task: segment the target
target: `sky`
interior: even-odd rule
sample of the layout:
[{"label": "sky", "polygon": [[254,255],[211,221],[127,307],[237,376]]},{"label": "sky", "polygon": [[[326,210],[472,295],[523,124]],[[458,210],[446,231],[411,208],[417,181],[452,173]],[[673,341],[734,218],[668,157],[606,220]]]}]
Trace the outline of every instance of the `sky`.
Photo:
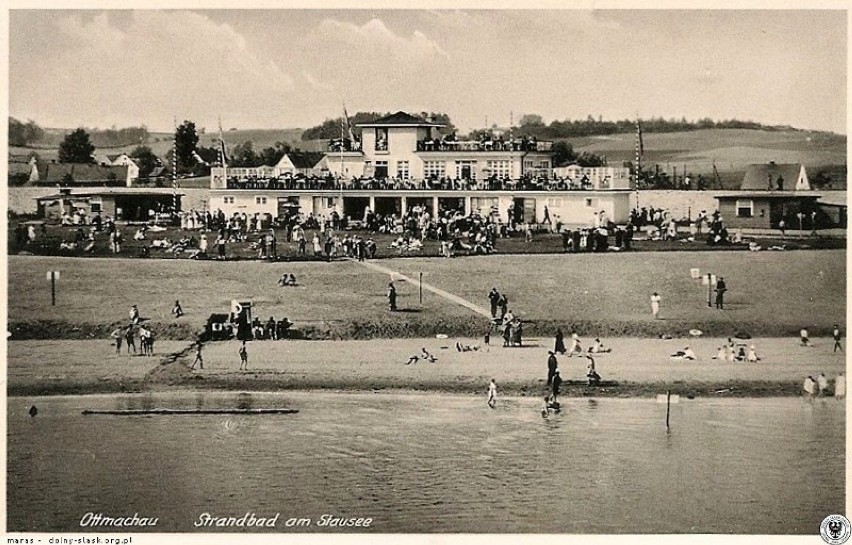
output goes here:
[{"label": "sky", "polygon": [[587,118],[619,119],[641,117],[737,119],[846,133],[847,28],[845,11],[471,10],[358,10],[14,10],[10,11],[9,115],[48,127],[116,127],[145,125],[151,130],[173,131],[174,120],[193,119],[197,126],[215,130],[220,116],[226,129],[309,127],[341,115],[344,102],[348,111],[445,111],[462,130],[516,123],[523,114],[540,114],[545,121]]}]

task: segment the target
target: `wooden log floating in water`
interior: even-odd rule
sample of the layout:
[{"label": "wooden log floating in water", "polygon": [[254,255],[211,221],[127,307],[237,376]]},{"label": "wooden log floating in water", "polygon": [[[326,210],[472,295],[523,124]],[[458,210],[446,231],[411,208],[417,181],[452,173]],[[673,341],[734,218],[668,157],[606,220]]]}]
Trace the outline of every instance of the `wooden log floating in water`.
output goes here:
[{"label": "wooden log floating in water", "polygon": [[233,414],[260,415],[258,414],[294,414],[300,412],[296,409],[272,408],[244,409],[180,409],[155,408],[151,409],[138,409],[108,410],[86,409],[82,411],[82,415],[210,415]]}]

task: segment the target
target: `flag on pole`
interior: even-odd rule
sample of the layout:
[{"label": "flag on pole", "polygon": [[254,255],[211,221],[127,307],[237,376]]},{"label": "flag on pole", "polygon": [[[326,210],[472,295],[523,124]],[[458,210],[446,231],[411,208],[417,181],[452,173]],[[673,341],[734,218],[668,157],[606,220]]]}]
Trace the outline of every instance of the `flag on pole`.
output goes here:
[{"label": "flag on pole", "polygon": [[222,126],[221,119],[220,117],[218,126],[220,139],[219,137],[219,157],[220,163],[222,167],[227,167],[227,155]]},{"label": "flag on pole", "polygon": [[355,138],[346,108],[344,102],[343,106],[345,127],[351,142],[355,143]]}]

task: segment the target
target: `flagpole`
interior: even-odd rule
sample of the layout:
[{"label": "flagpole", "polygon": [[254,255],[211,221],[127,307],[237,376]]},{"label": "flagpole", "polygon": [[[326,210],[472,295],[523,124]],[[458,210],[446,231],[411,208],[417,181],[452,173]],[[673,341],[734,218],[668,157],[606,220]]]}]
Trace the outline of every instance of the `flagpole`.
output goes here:
[{"label": "flagpole", "polygon": [[641,167],[642,141],[642,136],[639,116],[637,111],[636,123],[637,131],[637,135],[635,147],[635,178],[634,178],[636,197],[636,208],[638,211],[640,207],[639,196],[639,178]]},{"label": "flagpole", "polygon": [[177,214],[177,141],[177,129],[176,116],[173,116],[173,122],[175,130],[173,144],[173,167],[172,178],[173,200],[173,215]]},{"label": "flagpole", "polygon": [[344,129],[343,125],[346,120],[345,109],[345,104],[343,105],[344,111],[344,117],[341,121],[340,128],[340,136],[341,134],[340,143],[340,177],[339,181],[340,203],[340,214],[341,218],[343,217],[344,207],[343,186],[344,158],[343,160],[344,142],[345,144],[344,135]]},{"label": "flagpole", "polygon": [[219,122],[220,144],[220,148],[221,162],[223,170],[223,179],[225,183],[225,188],[227,188],[227,167],[225,151],[226,151],[225,146],[221,116],[219,116]]}]

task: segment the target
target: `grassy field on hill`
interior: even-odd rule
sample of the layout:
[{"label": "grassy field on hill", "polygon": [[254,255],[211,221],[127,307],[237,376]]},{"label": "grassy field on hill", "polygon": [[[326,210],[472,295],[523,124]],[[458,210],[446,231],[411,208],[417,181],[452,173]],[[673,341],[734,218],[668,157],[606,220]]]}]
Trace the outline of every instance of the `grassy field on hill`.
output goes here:
[{"label": "grassy field on hill", "polygon": [[[710,335],[728,337],[739,331],[768,336],[795,336],[803,325],[810,327],[813,335],[829,333],[834,323],[843,323],[846,314],[844,250],[782,252],[674,252],[619,254],[504,256],[449,260],[419,258],[382,260],[381,265],[415,278],[423,271],[425,282],[482,306],[487,306],[486,294],[493,285],[507,293],[512,311],[527,322],[527,335],[552,335],[558,325],[567,332],[573,324],[585,335],[652,337],[664,333],[682,337],[695,327]],[[125,322],[130,305],[137,304],[162,338],[186,339],[201,328],[210,313],[229,311],[231,298],[250,298],[260,319],[287,316],[301,330],[316,338],[424,337],[442,333],[480,338],[488,322],[469,310],[430,293],[419,304],[416,286],[397,281],[401,312],[391,313],[385,308],[388,277],[351,262],[314,263],[212,262],[152,260],[116,260],[9,256],[8,313],[13,338],[71,338],[104,337],[114,325]],[[707,290],[689,277],[691,267],[725,276],[729,289],[725,312],[706,308]],[[57,306],[51,307],[46,271],[61,270]],[[653,290],[660,292],[663,298],[661,320],[652,320],[648,299]],[[295,273],[301,286],[280,289],[275,282],[283,272]],[[177,321],[168,314],[175,299],[179,299],[188,315]]]},{"label": "grassy field on hill", "polygon": [[[652,168],[655,162],[671,174],[671,167],[676,167],[680,175],[684,166],[693,174],[711,174],[714,160],[720,174],[740,174],[750,164],[774,161],[778,163],[801,163],[808,167],[812,175],[821,168],[846,164],[846,139],[844,135],[798,131],[766,131],[743,129],[707,129],[694,131],[673,133],[647,133],[643,135],[645,153],[644,164],[646,168]],[[577,152],[588,152],[606,156],[610,164],[633,160],[635,152],[635,134],[628,133],[575,139],[569,139]],[[732,176],[738,183],[742,177]]]}]

